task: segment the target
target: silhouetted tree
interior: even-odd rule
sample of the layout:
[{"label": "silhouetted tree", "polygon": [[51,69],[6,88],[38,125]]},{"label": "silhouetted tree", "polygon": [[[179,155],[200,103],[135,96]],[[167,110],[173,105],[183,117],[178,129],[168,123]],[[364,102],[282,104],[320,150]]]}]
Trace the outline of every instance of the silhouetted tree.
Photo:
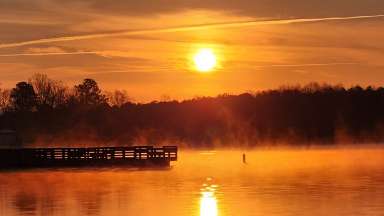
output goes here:
[{"label": "silhouetted tree", "polygon": [[103,94],[102,93],[96,81],[92,79],[84,79],[83,83],[75,86],[75,94],[76,98],[80,104],[85,105],[97,106],[103,104],[107,103],[107,99],[105,95]]},{"label": "silhouetted tree", "polygon": [[0,110],[3,112],[7,110],[9,108],[10,104],[10,90],[6,89],[0,89]]},{"label": "silhouetted tree", "polygon": [[[138,144],[163,144],[164,141],[188,143],[191,147],[209,147],[219,143],[224,146],[233,144],[240,145],[254,146],[262,142],[272,143],[281,141],[295,144],[312,143],[335,143],[346,137],[355,142],[375,142],[380,143],[384,141],[384,88],[366,87],[355,86],[347,89],[339,85],[333,86],[325,84],[311,83],[304,86],[286,86],[276,89],[258,92],[235,95],[224,94],[216,97],[203,97],[182,101],[174,101],[164,100],[159,102],[143,103],[134,103],[128,102],[128,97],[125,91],[116,91],[109,94],[109,102],[95,81],[91,79],[85,79],[83,83],[76,85],[72,92],[65,91],[65,99],[57,102],[57,93],[55,86],[59,89],[66,89],[44,75],[35,75],[30,80],[37,92],[37,97],[31,84],[23,82],[17,84],[10,94],[10,108],[0,118],[0,128],[13,128],[19,132],[24,140],[31,140],[37,136],[41,139],[45,134],[50,141],[62,137],[78,143],[80,139],[104,142],[116,142],[127,145]],[[41,107],[43,103],[50,109],[38,109],[34,112],[23,112],[35,108],[36,100]],[[7,96],[1,99],[4,103],[3,108],[7,103]]]},{"label": "silhouetted tree", "polygon": [[16,88],[13,88],[10,94],[11,104],[12,104],[12,108],[17,111],[30,111],[34,108],[36,107],[36,95],[32,85],[26,82],[20,82],[16,84]]},{"label": "silhouetted tree", "polygon": [[130,99],[126,91],[124,90],[115,90],[115,91],[107,93],[108,99],[108,101],[111,106],[120,107],[126,103],[130,101]]},{"label": "silhouetted tree", "polygon": [[32,76],[29,80],[29,81],[33,86],[36,93],[36,97],[38,108],[42,108],[46,107],[53,108],[64,104],[66,100],[67,93],[67,89],[61,82],[50,79],[48,77],[46,74],[41,74],[37,73]]}]

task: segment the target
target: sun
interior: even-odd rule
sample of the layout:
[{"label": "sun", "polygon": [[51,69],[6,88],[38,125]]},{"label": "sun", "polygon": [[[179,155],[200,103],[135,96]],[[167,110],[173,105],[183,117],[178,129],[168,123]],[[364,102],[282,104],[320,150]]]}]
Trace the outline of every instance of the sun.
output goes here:
[{"label": "sun", "polygon": [[200,48],[194,56],[193,59],[195,66],[196,70],[200,72],[205,73],[212,71],[215,67],[217,63],[216,57],[212,49],[206,48],[202,48],[201,50]]}]

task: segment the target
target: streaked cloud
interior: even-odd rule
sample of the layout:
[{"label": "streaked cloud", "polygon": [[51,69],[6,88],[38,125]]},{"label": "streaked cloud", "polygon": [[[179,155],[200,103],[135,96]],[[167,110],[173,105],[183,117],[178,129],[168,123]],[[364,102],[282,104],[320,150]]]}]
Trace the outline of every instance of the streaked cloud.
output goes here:
[{"label": "streaked cloud", "polygon": [[327,63],[315,63],[297,64],[277,64],[267,65],[255,66],[258,67],[317,67],[330,66],[334,66],[351,65],[357,65],[362,63],[352,62],[329,62]]},{"label": "streaked cloud", "polygon": [[74,52],[55,52],[33,53],[24,53],[6,54],[0,54],[0,57],[10,57],[27,56],[45,56],[62,55],[74,55],[91,54],[98,54],[97,52],[87,51],[78,51]]},{"label": "streaked cloud", "polygon": [[159,33],[181,32],[186,31],[201,30],[209,28],[231,28],[252,26],[263,25],[279,25],[299,23],[319,22],[351,20],[362,19],[383,18],[384,14],[379,14],[375,15],[364,15],[360,16],[340,17],[326,17],[320,18],[298,19],[267,20],[265,21],[244,21],[238,22],[220,23],[206,24],[190,26],[173,27],[165,28],[154,29],[134,30],[130,30],[118,32],[110,33],[102,33],[92,34],[77,36],[69,36],[52,38],[48,38],[26,41],[12,43],[0,44],[0,48],[6,48],[23,46],[30,45],[43,44],[56,42],[60,42],[91,39],[100,38],[121,36],[140,35]]},{"label": "streaked cloud", "polygon": [[299,17],[307,18],[333,16],[355,16],[361,14],[375,14],[382,13],[384,8],[384,2],[380,0],[336,0],[332,1],[316,0],[294,0],[290,1],[284,0],[238,0],[234,1],[212,0],[155,0],[137,1],[115,0],[111,3],[107,3],[103,0],[68,0],[64,1],[58,0],[12,0],[14,1],[4,0],[14,8],[16,6],[22,7],[29,2],[33,7],[38,8],[47,5],[53,7],[58,5],[64,9],[74,8],[88,14],[94,13],[99,14],[121,14],[127,16],[143,16],[174,13],[182,11],[203,9],[204,10],[221,11],[229,13],[235,13],[241,16],[278,18]]}]

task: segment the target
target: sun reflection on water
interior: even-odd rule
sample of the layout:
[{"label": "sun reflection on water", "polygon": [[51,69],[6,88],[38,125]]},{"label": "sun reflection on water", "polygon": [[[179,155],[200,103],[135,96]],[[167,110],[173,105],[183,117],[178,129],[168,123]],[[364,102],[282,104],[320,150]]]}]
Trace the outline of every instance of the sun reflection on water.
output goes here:
[{"label": "sun reflection on water", "polygon": [[201,189],[200,206],[200,216],[218,216],[218,208],[217,199],[215,194],[217,186],[218,185],[212,184],[210,182],[212,179],[211,178],[207,178],[207,182],[208,182],[210,183],[206,183],[203,184]]}]

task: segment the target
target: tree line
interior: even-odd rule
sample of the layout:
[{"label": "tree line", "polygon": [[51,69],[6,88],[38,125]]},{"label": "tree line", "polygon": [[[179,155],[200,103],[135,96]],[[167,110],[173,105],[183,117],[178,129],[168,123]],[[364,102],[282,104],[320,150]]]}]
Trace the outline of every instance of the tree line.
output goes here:
[{"label": "tree line", "polygon": [[313,83],[303,86],[289,86],[276,89],[237,95],[224,94],[214,97],[202,97],[181,101],[154,101],[150,103],[133,103],[125,91],[103,92],[94,79],[87,79],[71,88],[56,80],[52,80],[44,74],[35,74],[28,81],[18,82],[14,88],[0,90],[0,129],[16,130],[25,145],[53,146],[68,145],[74,146],[83,145],[154,145],[177,144],[193,147],[236,146],[254,147],[260,145],[288,144],[293,145],[352,143],[381,143],[384,138],[384,88],[354,86],[348,89],[340,85],[332,85]]}]

